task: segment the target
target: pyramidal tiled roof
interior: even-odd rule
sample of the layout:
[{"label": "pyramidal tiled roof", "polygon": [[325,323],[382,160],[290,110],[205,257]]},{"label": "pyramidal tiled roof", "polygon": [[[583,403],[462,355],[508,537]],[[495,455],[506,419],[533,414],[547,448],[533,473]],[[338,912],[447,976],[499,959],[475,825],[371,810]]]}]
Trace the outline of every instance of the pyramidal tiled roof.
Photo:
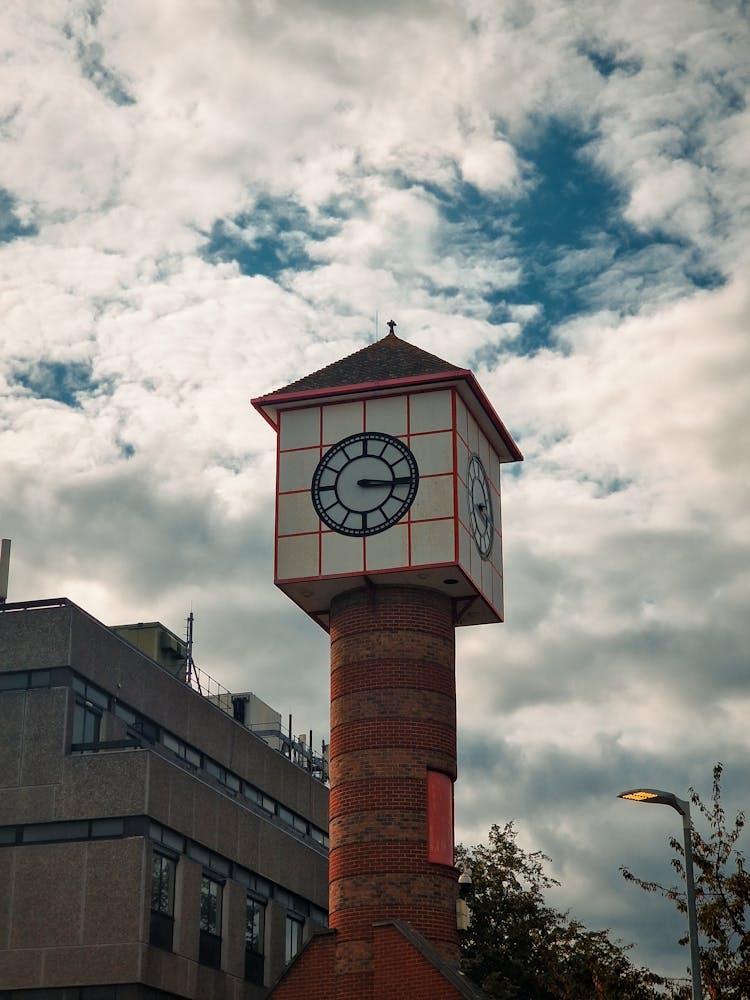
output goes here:
[{"label": "pyramidal tiled roof", "polygon": [[356,352],[267,395],[265,399],[284,394],[403,379],[411,377],[456,372],[464,373],[464,370],[401,339],[392,332],[380,340],[361,349]]}]

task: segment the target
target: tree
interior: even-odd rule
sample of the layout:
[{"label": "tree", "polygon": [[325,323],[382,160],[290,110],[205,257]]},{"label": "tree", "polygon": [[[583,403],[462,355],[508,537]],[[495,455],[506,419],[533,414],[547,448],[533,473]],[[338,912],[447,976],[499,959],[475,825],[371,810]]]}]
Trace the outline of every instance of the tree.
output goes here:
[{"label": "tree", "polygon": [[[690,787],[690,800],[708,826],[709,833],[707,839],[693,826],[692,839],[697,917],[699,927],[701,971],[704,991],[711,1000],[748,1000],[750,996],[750,873],[746,868],[745,856],[736,846],[743,832],[745,821],[744,811],[738,812],[732,821],[728,823],[721,801],[721,781],[723,766],[720,762],[714,766],[711,803],[705,805],[696,791]],[[640,879],[627,869],[620,868],[624,877],[649,892],[655,892],[674,902],[680,912],[688,913],[684,889],[677,886],[670,887]],[[671,864],[684,885],[684,846],[675,836],[668,841],[674,854]],[[673,994],[675,1000],[690,997],[690,990],[688,986]],[[687,932],[680,940],[680,944],[687,945]]]},{"label": "tree", "polygon": [[652,1000],[663,995],[655,987],[664,981],[629,962],[625,947],[610,939],[608,931],[591,931],[545,903],[543,891],[558,883],[545,873],[544,866],[550,859],[540,851],[527,853],[516,843],[517,834],[511,822],[502,827],[492,826],[488,843],[470,848],[457,847],[457,865],[471,871],[474,891],[471,902],[472,918],[470,929],[462,933],[462,967],[468,977],[477,983],[492,1000]]}]

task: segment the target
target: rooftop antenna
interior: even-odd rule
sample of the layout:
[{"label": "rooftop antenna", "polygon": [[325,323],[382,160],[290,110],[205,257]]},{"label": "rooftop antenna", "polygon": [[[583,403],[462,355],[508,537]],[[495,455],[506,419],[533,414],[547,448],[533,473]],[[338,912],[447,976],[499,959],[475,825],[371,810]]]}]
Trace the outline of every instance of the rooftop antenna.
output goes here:
[{"label": "rooftop antenna", "polygon": [[374,339],[375,343],[378,339],[379,321],[379,315],[377,307],[375,311],[374,322]]},{"label": "rooftop antenna", "polygon": [[11,542],[11,539],[2,539],[0,546],[0,604],[4,604],[7,600]]},{"label": "rooftop antenna", "polygon": [[193,654],[193,636],[194,614],[193,615],[192,605],[186,623],[186,638],[187,682],[188,686],[192,686],[193,671],[194,667]]}]

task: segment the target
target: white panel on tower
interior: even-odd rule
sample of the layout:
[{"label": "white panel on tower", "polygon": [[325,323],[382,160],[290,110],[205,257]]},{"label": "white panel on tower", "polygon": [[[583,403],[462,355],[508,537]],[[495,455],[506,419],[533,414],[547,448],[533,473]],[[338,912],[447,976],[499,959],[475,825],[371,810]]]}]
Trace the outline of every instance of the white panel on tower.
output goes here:
[{"label": "white panel on tower", "polygon": [[372,571],[396,567],[407,566],[409,560],[407,524],[401,523],[384,532],[366,538],[366,571]]},{"label": "white panel on tower", "polygon": [[413,566],[435,563],[452,562],[455,557],[455,543],[454,522],[452,518],[446,520],[419,522],[411,524],[411,562]]},{"label": "white panel on tower", "polygon": [[493,571],[493,581],[492,602],[495,608],[501,617],[504,617],[503,579],[502,574]]},{"label": "white panel on tower", "polygon": [[458,394],[456,394],[456,431],[464,441],[468,441],[468,412],[464,403]]},{"label": "white panel on tower", "polygon": [[297,490],[309,490],[313,474],[320,458],[320,451],[318,447],[288,452],[281,452],[279,456],[279,482],[278,486],[280,493]]},{"label": "white panel on tower", "polygon": [[321,549],[322,571],[323,575],[342,574],[364,571],[363,542],[362,538],[345,536],[332,532],[324,532],[321,539]]},{"label": "white panel on tower", "polygon": [[410,437],[410,447],[417,461],[420,476],[445,473],[451,473],[453,469],[453,436],[451,431],[431,434],[424,434]]},{"label": "white panel on tower", "polygon": [[366,430],[377,431],[395,436],[404,436],[407,432],[407,416],[406,397],[402,395],[394,397],[373,398],[366,401]]},{"label": "white panel on tower", "polygon": [[456,455],[457,461],[457,467],[459,504],[459,516],[464,524],[468,524],[467,475],[469,456],[469,452],[467,446],[458,438]]},{"label": "white panel on tower", "polygon": [[411,509],[411,521],[429,518],[437,518],[452,517],[454,513],[454,481],[452,475],[442,475],[427,477],[423,476],[420,481],[417,495]]},{"label": "white panel on tower", "polygon": [[415,393],[410,396],[410,406],[409,429],[411,434],[429,431],[452,429],[452,415],[451,390],[445,390]]},{"label": "white panel on tower", "polygon": [[323,445],[330,445],[352,434],[362,432],[364,428],[364,404],[362,400],[356,402],[331,404],[323,406]]},{"label": "white panel on tower", "polygon": [[284,411],[280,413],[279,447],[282,451],[288,449],[310,447],[319,443],[320,407],[309,407],[304,409]]},{"label": "white panel on tower", "polygon": [[[491,600],[493,593],[493,566],[489,559],[481,561],[481,592]],[[494,558],[494,546],[497,540],[495,537],[493,540],[493,550],[491,554]]]},{"label": "white panel on tower", "polygon": [[299,535],[279,538],[277,544],[277,578],[282,579],[291,579],[317,576],[319,572],[318,558],[319,550],[319,534]]},{"label": "white panel on tower", "polygon": [[299,493],[279,494],[278,499],[278,511],[277,532],[279,536],[317,531],[320,523],[311,501],[309,491],[304,491]]},{"label": "white panel on tower", "polygon": [[469,533],[463,526],[459,525],[458,531],[459,533],[459,562],[462,567],[466,568],[470,565],[471,555],[471,547],[472,543]]}]

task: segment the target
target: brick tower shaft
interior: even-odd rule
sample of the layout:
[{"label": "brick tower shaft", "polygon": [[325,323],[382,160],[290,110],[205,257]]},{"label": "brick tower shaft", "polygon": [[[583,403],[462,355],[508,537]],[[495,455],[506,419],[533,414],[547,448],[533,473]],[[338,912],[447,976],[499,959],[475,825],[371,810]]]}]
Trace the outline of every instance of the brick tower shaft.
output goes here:
[{"label": "brick tower shaft", "polygon": [[459,950],[455,906],[457,883],[453,859],[452,783],[456,775],[455,641],[452,602],[443,593],[414,587],[393,586],[353,590],[335,597],[331,607],[330,863],[330,925],[337,930],[337,977],[347,996],[367,996],[373,958],[372,927],[381,920],[406,920],[450,962],[458,962]]}]

